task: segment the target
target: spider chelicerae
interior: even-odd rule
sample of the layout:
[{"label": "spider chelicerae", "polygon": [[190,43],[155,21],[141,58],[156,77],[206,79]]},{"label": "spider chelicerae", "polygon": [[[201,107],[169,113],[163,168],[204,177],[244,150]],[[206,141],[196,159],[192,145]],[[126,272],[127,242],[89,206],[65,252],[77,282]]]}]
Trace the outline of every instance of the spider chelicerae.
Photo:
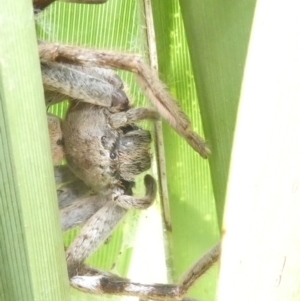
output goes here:
[{"label": "spider chelicerae", "polygon": [[[189,300],[184,295],[193,284],[219,257],[220,245],[215,246],[205,255],[199,259],[183,277],[179,285],[167,284],[147,284],[135,283],[110,273],[101,271],[84,265],[85,259],[102,243],[106,240],[128,210],[132,208],[143,209],[151,206],[156,194],[156,181],[148,174],[144,179],[146,192],[144,197],[134,197],[132,193],[135,177],[149,168],[151,164],[149,149],[151,134],[135,125],[135,123],[145,119],[156,120],[159,115],[205,159],[209,154],[209,150],[202,138],[190,129],[189,120],[182,111],[152,70],[135,55],[110,51],[103,51],[51,43],[39,42],[39,48],[46,102],[48,106],[66,99],[70,100],[70,107],[64,120],[60,120],[54,116],[48,115],[48,121],[54,165],[59,164],[64,157],[68,165],[55,168],[56,182],[60,184],[67,183],[59,191],[58,195],[61,213],[62,230],[66,230],[84,223],[82,230],[66,251],[66,256],[70,281],[74,287],[91,293],[132,295],[154,300]],[[139,84],[155,108],[132,108],[124,91],[122,80],[110,69],[120,69],[133,72]],[[39,12],[54,1],[34,1],[35,12]]]}]

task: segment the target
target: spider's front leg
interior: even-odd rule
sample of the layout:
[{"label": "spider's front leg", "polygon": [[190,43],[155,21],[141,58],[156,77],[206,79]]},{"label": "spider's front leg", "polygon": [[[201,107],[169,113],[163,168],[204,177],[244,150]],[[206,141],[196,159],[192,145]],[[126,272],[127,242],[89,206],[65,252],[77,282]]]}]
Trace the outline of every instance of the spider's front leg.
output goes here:
[{"label": "spider's front leg", "polygon": [[111,70],[103,68],[93,67],[88,68],[68,64],[52,63],[42,63],[41,67],[43,82],[45,93],[45,100],[47,105],[52,105],[66,99],[79,101],[108,108],[112,111],[117,112],[128,109],[129,103],[127,96],[123,90],[123,83],[119,77]]},{"label": "spider's front leg", "polygon": [[191,130],[190,122],[185,114],[181,110],[176,102],[173,98],[167,91],[163,83],[159,80],[150,67],[143,63],[138,56],[131,54],[96,50],[44,42],[39,44],[39,51],[41,62],[46,64],[50,62],[69,64],[80,66],[87,68],[92,67],[120,69],[132,72],[136,75],[137,80],[146,95],[157,109],[160,114],[170,125],[170,126],[188,142],[194,150],[198,152],[202,157],[207,158],[210,153],[210,151],[204,140]]}]

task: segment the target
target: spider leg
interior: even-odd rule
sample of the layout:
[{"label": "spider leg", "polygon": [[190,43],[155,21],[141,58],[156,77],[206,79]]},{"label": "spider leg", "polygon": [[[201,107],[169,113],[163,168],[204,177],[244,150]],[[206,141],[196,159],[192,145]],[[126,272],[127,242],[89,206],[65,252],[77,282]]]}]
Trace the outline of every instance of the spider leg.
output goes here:
[{"label": "spider leg", "polygon": [[61,226],[63,231],[73,228],[83,223],[88,219],[102,206],[102,202],[100,198],[95,195],[91,196],[91,189],[84,184],[84,182],[77,178],[70,170],[66,165],[62,166],[56,166],[54,169],[55,177],[57,188],[58,205],[59,205],[61,220]]},{"label": "spider leg", "polygon": [[33,0],[33,4],[34,10],[35,13],[39,13],[51,4],[57,0]]},{"label": "spider leg", "polygon": [[[57,0],[33,0],[33,4],[35,12],[38,13],[45,9],[45,8]],[[65,2],[81,3],[86,4],[102,4],[108,1],[109,0],[65,0]]]},{"label": "spider leg", "polygon": [[83,101],[84,102],[109,108],[114,107],[118,107],[118,109],[127,109],[129,104],[128,98],[123,90],[123,84],[119,77],[112,71],[102,68],[86,68],[75,66],[56,63],[43,63],[41,67],[43,81],[45,93],[45,100],[47,105],[52,105],[66,99]]},{"label": "spider leg", "polygon": [[198,279],[219,259],[220,253],[220,243],[211,249],[193,265],[183,277],[183,280],[178,284],[145,284],[133,282],[125,278],[122,278],[111,273],[105,272],[84,266],[78,270],[78,274],[70,279],[71,285],[86,292],[96,294],[115,294],[133,296],[139,297],[143,300],[168,301],[173,301],[177,300],[186,301],[191,301],[194,299],[186,298],[184,296],[193,283]]},{"label": "spider leg", "polygon": [[88,4],[102,4],[107,2],[109,0],[62,0],[65,2],[73,3]]},{"label": "spider leg", "polygon": [[219,243],[213,247],[198,260],[193,264],[181,278],[180,282],[181,292],[183,295],[188,291],[199,277],[205,273],[213,264],[219,260],[221,253],[221,243]]},{"label": "spider leg", "polygon": [[63,231],[66,231],[73,228],[78,226],[84,223],[103,207],[103,206],[106,201],[106,199],[101,198],[97,195],[93,195],[88,197],[82,198],[72,202],[71,204],[61,209],[60,208],[60,213],[61,227]]},{"label": "spider leg", "polygon": [[[122,196],[116,196],[111,200],[111,195],[101,197],[104,199],[96,205],[101,207],[94,215],[93,212],[94,208],[88,209],[89,203],[83,200],[84,206],[77,206],[77,203],[73,203],[76,208],[67,208],[69,216],[66,220],[71,216],[77,214],[73,212],[76,211],[80,214],[84,215],[83,220],[90,214],[93,214],[84,225],[79,234],[67,249],[66,254],[67,263],[69,275],[70,277],[76,274],[87,257],[93,253],[110,235],[127,211],[128,208],[146,208],[151,205],[155,197],[156,189],[156,185],[155,181],[150,175],[145,176],[146,196],[142,198],[136,198],[132,197],[130,198],[131,206],[122,206],[125,208],[119,207],[118,200],[122,199]],[[102,196],[98,195],[98,196],[89,197],[88,200],[95,200]],[[86,212],[82,213],[83,207],[87,207]],[[134,203],[140,204],[140,207]]]},{"label": "spider leg", "polygon": [[91,189],[85,185],[85,183],[79,179],[77,179],[69,183],[62,185],[56,189],[57,191],[57,195],[58,199],[59,209],[62,209],[67,207],[71,205],[76,201],[81,198],[89,196],[91,193]]},{"label": "spider leg", "polygon": [[196,151],[205,159],[211,153],[204,140],[191,130],[189,121],[187,117],[181,110],[176,102],[168,92],[164,85],[156,76],[149,66],[143,63],[138,56],[130,54],[89,49],[51,43],[39,43],[39,52],[41,61],[45,63],[50,62],[58,62],[75,65],[82,65],[86,67],[92,67],[96,66],[116,69],[120,69],[132,72],[136,75],[137,80],[152,103],[157,109],[161,115],[177,133],[181,135],[192,147]]},{"label": "spider leg", "polygon": [[63,142],[63,136],[61,128],[61,120],[57,117],[53,115],[49,114],[47,116],[48,128],[50,140],[51,150],[53,165],[58,165],[62,161],[64,157]]},{"label": "spider leg", "polygon": [[111,115],[108,122],[111,127],[116,129],[133,123],[147,119],[156,120],[160,117],[159,116],[156,110],[150,108],[140,107],[138,108],[133,108],[123,112],[116,113]]},{"label": "spider leg", "polygon": [[68,167],[67,165],[59,165],[61,166],[56,166],[54,167],[54,171],[55,181],[56,185],[72,182],[78,178],[74,175],[74,174]]},{"label": "spider leg", "polygon": [[104,200],[103,205],[97,212],[92,215],[84,225],[80,232],[68,248],[66,252],[66,256],[68,271],[70,277],[76,275],[78,272],[78,270],[86,258],[92,254],[98,247],[102,243],[109,237],[117,225],[122,219],[127,211],[123,208],[120,207],[112,201]]},{"label": "spider leg", "polygon": [[155,198],[157,189],[156,183],[154,179],[150,175],[146,175],[144,178],[144,182],[146,189],[146,195],[143,197],[138,198],[134,196],[126,195],[121,195],[114,198],[114,202],[124,209],[147,209],[153,202]]}]

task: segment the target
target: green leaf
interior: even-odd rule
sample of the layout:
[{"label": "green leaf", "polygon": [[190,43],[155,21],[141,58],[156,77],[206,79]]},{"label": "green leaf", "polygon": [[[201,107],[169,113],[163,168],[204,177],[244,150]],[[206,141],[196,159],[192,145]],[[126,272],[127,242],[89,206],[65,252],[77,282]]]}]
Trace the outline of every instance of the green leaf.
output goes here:
[{"label": "green leaf", "polygon": [[221,228],[222,222],[229,168],[237,113],[243,78],[243,75],[255,5],[255,0],[206,1],[189,0],[180,1],[192,62],[199,102],[201,109],[206,137],[211,146],[212,154],[209,160],[216,203],[219,223]]},{"label": "green leaf", "polygon": [[[204,160],[191,149],[182,138],[178,137],[168,126],[164,126],[164,136],[167,171],[167,176],[170,204],[172,232],[167,235],[170,248],[170,267],[172,271],[173,281],[177,281],[189,266],[215,243],[219,238],[215,204],[208,161]],[[169,88],[191,120],[193,129],[203,136],[202,124],[192,65],[190,59],[179,3],[174,1],[152,1],[159,65],[159,75],[167,84]],[[208,300],[215,300],[217,266],[214,267],[194,286],[189,295],[199,299]]]},{"label": "green leaf", "polygon": [[299,207],[300,151],[299,131],[300,127],[299,79],[300,63],[300,6],[298,1],[287,1],[283,7],[281,1],[257,1],[250,40],[238,113],[227,192],[226,209],[223,228],[227,232],[224,236],[222,263],[220,278],[219,300],[288,300],[295,301],[299,299],[299,275],[300,263],[298,254],[300,250],[299,225],[300,205]]},{"label": "green leaf", "polygon": [[0,299],[7,301],[23,300],[50,301],[69,300],[68,294],[69,288],[66,265],[59,223],[57,204],[51,159],[40,68],[33,18],[32,5],[30,1],[10,1],[1,3],[0,16],[2,24],[0,39],[1,46],[0,53],[0,146],[0,239],[1,243],[0,252]]}]

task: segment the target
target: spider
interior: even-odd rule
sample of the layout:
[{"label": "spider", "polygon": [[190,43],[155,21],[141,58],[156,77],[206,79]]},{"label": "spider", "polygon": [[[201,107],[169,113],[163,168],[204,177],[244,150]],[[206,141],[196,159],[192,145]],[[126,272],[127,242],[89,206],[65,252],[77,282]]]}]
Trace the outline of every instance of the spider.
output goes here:
[{"label": "spider", "polygon": [[[85,222],[80,233],[66,251],[66,257],[70,282],[75,287],[91,293],[105,293],[137,296],[154,300],[187,300],[182,298],[198,277],[204,273],[219,257],[220,245],[216,246],[196,262],[177,285],[155,284],[150,285],[134,283],[110,273],[97,270],[84,265],[85,259],[108,237],[127,211],[132,208],[143,209],[149,207],[155,198],[156,190],[155,180],[148,174],[144,179],[146,191],[145,197],[132,197],[132,190],[136,176],[148,169],[152,163],[149,153],[150,133],[136,126],[136,122],[146,119],[156,120],[159,113],[170,125],[178,133],[205,159],[210,153],[203,139],[191,130],[189,120],[148,66],[142,62],[138,56],[130,54],[95,50],[50,43],[40,42],[39,48],[46,103],[51,105],[67,98],[71,104],[65,120],[61,121],[54,116],[49,116],[48,120],[53,159],[56,166],[65,156],[68,166],[56,167],[55,172],[57,184],[69,183],[58,194],[61,216],[62,229],[66,230]],[[127,97],[123,90],[123,84],[119,77],[111,69],[121,69],[133,72],[136,76],[138,82],[156,109],[130,107]],[[35,12],[41,10],[54,1],[34,1]]]}]

